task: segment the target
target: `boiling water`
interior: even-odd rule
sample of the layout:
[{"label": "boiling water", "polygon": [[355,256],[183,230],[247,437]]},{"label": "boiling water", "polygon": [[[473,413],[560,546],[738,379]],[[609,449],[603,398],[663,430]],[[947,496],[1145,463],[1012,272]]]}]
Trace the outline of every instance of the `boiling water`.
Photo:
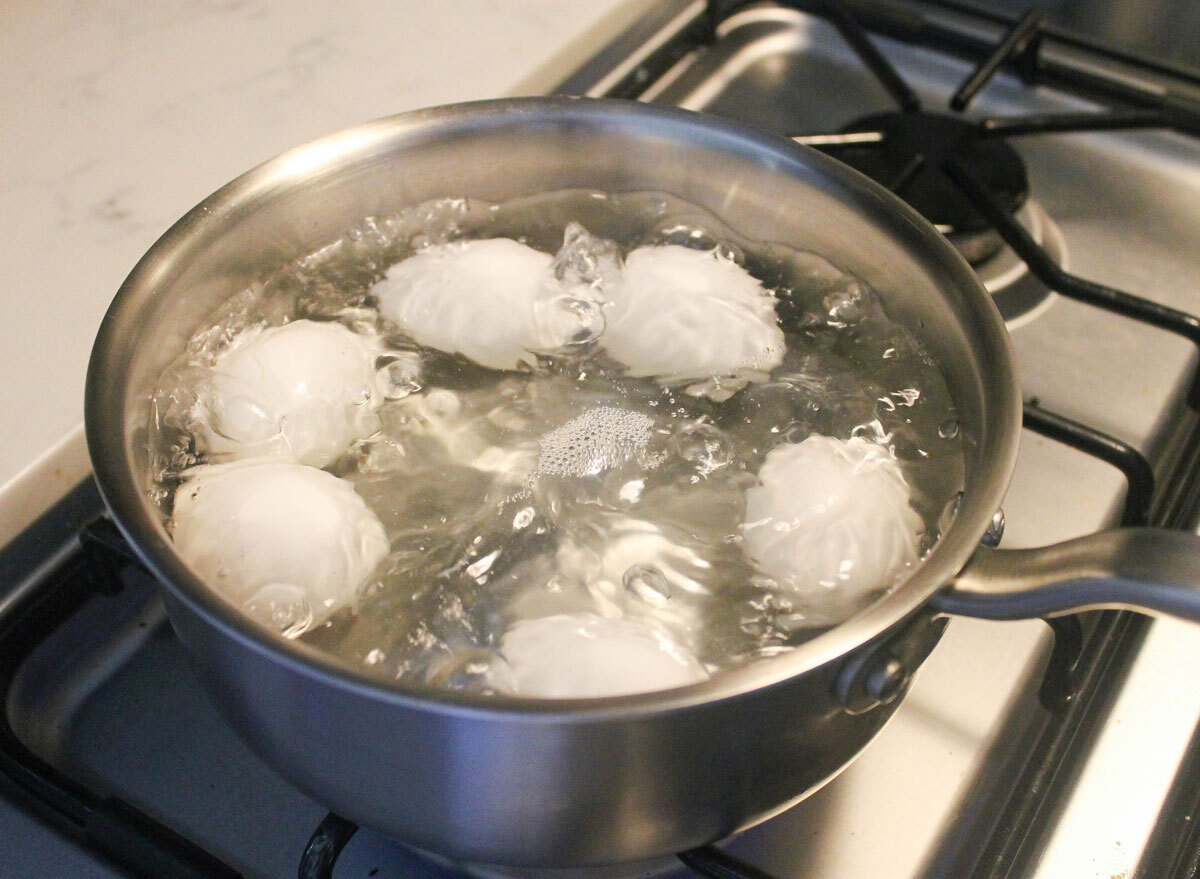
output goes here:
[{"label": "boiling water", "polygon": [[[226,303],[163,376],[154,402],[152,494],[168,518],[182,473],[205,458],[195,442],[204,429],[203,378],[217,356],[246,331],[302,318],[335,322],[383,341],[378,359],[379,427],[326,469],[353,484],[385,526],[391,550],[351,607],[306,632],[294,608],[276,608],[266,621],[377,675],[475,690],[505,689],[506,671],[496,648],[516,620],[569,612],[638,620],[691,651],[712,672],[793,648],[830,624],[752,565],[742,550],[746,492],[771,448],[816,434],[842,438],[864,434],[893,448],[912,491],[911,504],[923,520],[922,553],[937,539],[939,518],[963,483],[962,449],[954,409],[943,379],[911,334],[890,320],[874,293],[818,255],[742,239],[703,210],[665,195],[560,192],[494,205],[452,198],[362,223],[335,243],[280,269]],[[741,265],[773,291],[787,352],[764,382],[702,385],[630,378],[595,342],[603,338],[604,312],[596,306],[625,254],[638,246],[667,243],[713,251]],[[433,243],[510,237],[555,256],[554,272],[570,294],[547,320],[561,342],[514,371],[493,370],[418,344],[380,318],[371,291],[389,267]]]}]

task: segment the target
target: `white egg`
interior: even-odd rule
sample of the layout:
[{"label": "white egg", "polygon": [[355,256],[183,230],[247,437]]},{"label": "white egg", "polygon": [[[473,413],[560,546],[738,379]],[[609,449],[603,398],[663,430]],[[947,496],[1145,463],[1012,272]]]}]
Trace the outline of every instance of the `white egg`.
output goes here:
[{"label": "white egg", "polygon": [[200,392],[198,443],[213,462],[267,456],[318,467],[328,465],[356,440],[377,430],[376,411],[383,397],[375,387],[376,344],[339,324],[298,320],[282,326],[256,331],[218,358]]},{"label": "white egg", "polygon": [[642,623],[628,619],[607,619],[591,613],[581,612],[521,620],[514,624],[502,638],[500,650],[510,672],[514,692],[520,695],[548,698],[583,698],[611,696],[668,689],[706,680],[708,673],[696,658],[665,635]]},{"label": "white egg", "polygon": [[736,263],[716,254],[673,245],[637,248],[627,258],[621,283],[608,291],[610,302],[606,307],[606,326],[601,343],[610,356],[628,367],[629,376],[652,377],[671,383],[698,380],[705,383],[697,391],[721,400],[749,381],[760,381],[783,360],[786,345],[774,311],[775,299],[759,282]]},{"label": "white egg", "polygon": [[316,468],[268,459],[256,459],[194,468],[176,493],[172,524],[174,544],[181,556],[210,587],[263,622],[293,636],[354,602],[357,591],[389,551],[389,543],[380,520],[347,482]]},{"label": "white egg", "polygon": [[459,353],[484,366],[496,369],[513,369],[523,362],[534,363],[532,351],[555,346],[559,340],[539,324],[537,305],[554,300],[560,293],[551,268],[552,257],[511,239],[487,239],[434,245],[391,267],[371,292],[378,298],[380,313],[419,343],[448,353]]},{"label": "white egg", "polygon": [[783,588],[801,599],[807,616],[817,624],[836,622],[864,606],[875,595],[894,584],[902,572],[917,561],[917,544],[923,526],[921,518],[909,504],[910,492],[894,454],[884,445],[858,436],[845,441],[814,434],[801,442],[781,445],[769,452],[759,472],[760,483],[746,491],[745,549],[754,562]]}]

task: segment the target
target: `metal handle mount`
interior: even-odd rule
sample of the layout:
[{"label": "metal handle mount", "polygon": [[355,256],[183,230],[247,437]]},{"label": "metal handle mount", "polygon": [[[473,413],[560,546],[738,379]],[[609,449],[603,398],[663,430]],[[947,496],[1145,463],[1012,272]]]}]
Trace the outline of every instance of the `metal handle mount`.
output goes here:
[{"label": "metal handle mount", "polygon": [[932,598],[932,606],[941,613],[996,620],[1013,620],[1056,616],[1098,609],[1121,609],[1177,617],[1200,622],[1200,537],[1189,533],[1148,528],[1113,529],[1046,547],[1012,550],[980,548],[956,578]]}]

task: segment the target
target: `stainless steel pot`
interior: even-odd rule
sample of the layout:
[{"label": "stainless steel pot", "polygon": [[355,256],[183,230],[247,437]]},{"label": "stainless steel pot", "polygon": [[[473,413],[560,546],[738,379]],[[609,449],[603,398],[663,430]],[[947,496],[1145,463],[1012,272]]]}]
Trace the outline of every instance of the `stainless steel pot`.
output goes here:
[{"label": "stainless steel pot", "polygon": [[[516,865],[582,865],[639,860],[711,842],[783,809],[836,774],[882,728],[916,667],[938,640],[944,612],[1003,618],[1056,614],[1092,607],[1128,607],[1200,618],[1200,539],[1147,530],[1111,532],[1050,548],[1016,553],[981,549],[1014,465],[1022,412],[1012,353],[1001,319],[968,266],[928,223],[886,191],[830,159],[783,140],[714,118],[634,103],[553,98],[495,101],[426,110],[370,123],[284,154],[225,186],[180,220],[142,259],[120,290],[100,329],[89,370],[86,403],[88,441],[97,479],[117,524],[162,584],[170,616],[215,698],[247,741],[286,777],[347,818],[457,859]],[[954,524],[908,580],[868,610],[784,656],[675,691],[595,700],[547,701],[454,694],[410,685],[386,686],[303,645],[268,636],[210,590],[182,563],[146,493],[148,404],[154,381],[213,307],[264,273],[327,242],[366,216],[449,195],[504,201],[520,195],[569,188],[668,192],[709,209],[745,237],[816,251],[875,288],[892,317],[908,326],[941,366],[956,404],[967,456],[965,490]]]}]

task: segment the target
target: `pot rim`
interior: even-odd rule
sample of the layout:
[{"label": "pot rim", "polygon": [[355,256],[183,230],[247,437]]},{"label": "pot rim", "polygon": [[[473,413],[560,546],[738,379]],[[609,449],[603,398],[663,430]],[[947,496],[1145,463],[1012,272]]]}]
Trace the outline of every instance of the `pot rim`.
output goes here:
[{"label": "pot rim", "polygon": [[[172,225],[144,255],[121,286],[101,324],[89,364],[85,396],[85,428],[97,483],[116,524],[149,570],[172,595],[209,624],[264,655],[331,686],[349,687],[367,698],[454,714],[523,718],[531,722],[616,718],[677,710],[770,687],[841,658],[919,611],[968,561],[1000,505],[1014,468],[1021,421],[1021,403],[1011,344],[998,311],[966,262],[933,226],[894,194],[836,160],[782,137],[721,118],[679,109],[617,99],[538,97],[479,101],[401,113],[337,132],[269,159],[214,192]],[[705,681],[675,689],[600,698],[554,699],[461,693],[412,682],[386,683],[307,644],[278,637],[259,627],[195,576],[177,554],[151,511],[128,457],[123,405],[115,421],[109,404],[125,400],[112,381],[115,353],[124,342],[130,300],[155,287],[171,254],[185,249],[198,231],[212,226],[260,191],[300,184],[315,168],[326,167],[380,142],[398,141],[428,126],[499,115],[509,117],[548,113],[642,118],[705,128],[705,134],[747,144],[784,164],[808,166],[894,215],[919,247],[935,259],[962,292],[971,327],[980,340],[979,360],[988,370],[977,460],[968,463],[966,491],[955,521],[909,577],[864,611],[782,655],[719,673]]]}]

